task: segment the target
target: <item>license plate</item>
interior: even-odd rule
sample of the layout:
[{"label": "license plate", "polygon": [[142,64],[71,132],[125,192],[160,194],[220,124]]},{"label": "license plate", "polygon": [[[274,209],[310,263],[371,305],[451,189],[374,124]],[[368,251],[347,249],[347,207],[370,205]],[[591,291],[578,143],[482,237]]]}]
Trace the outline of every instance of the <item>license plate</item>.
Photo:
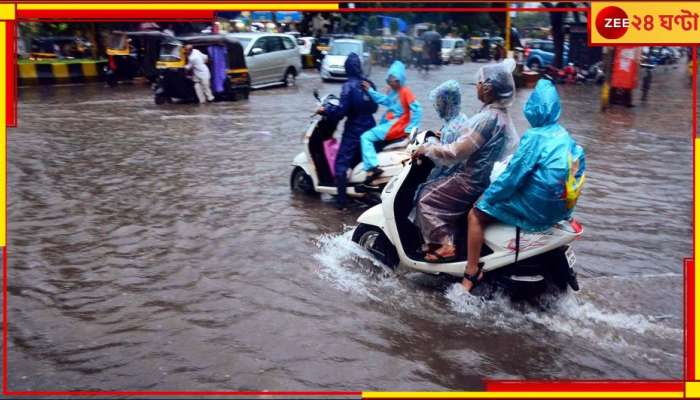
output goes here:
[{"label": "license plate", "polygon": [[567,261],[567,262],[570,268],[573,268],[576,262],[576,257],[572,247],[568,247],[566,251],[565,250],[565,254]]}]

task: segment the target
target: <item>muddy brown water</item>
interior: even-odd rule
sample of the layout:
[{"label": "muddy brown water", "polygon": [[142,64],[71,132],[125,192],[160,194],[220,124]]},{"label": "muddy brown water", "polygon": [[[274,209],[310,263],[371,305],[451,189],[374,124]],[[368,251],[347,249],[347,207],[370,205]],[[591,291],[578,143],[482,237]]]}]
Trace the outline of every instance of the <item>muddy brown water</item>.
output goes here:
[{"label": "muddy brown water", "polygon": [[[255,91],[247,102],[156,106],[147,87],[127,84],[114,89],[97,85],[20,89],[19,126],[8,133],[9,387],[14,390],[469,390],[482,388],[482,378],[507,379],[570,378],[575,379],[679,379],[682,375],[682,259],[691,255],[691,91],[681,68],[658,70],[649,101],[634,108],[617,108],[599,113],[597,86],[563,86],[563,124],[587,150],[588,181],[576,214],[587,230],[575,246],[582,291],[555,301],[548,310],[515,306],[500,298],[485,302],[467,298],[455,287],[415,273],[371,274],[369,257],[348,239],[363,205],[345,213],[334,210],[330,197],[317,199],[291,194],[288,181],[293,157],[302,150],[301,137],[315,106],[312,90],[339,92],[339,84],[322,84],[317,74],[305,71],[296,88],[277,88]],[[479,64],[466,63],[421,75],[410,69],[408,81],[424,106],[426,129],[440,126],[427,98],[429,89],[449,78],[470,83]],[[519,91],[512,113],[519,132],[528,127],[520,111],[529,91]],[[464,85],[464,111],[471,115],[479,109],[471,86]],[[373,78],[382,83],[385,69],[374,67]]]}]

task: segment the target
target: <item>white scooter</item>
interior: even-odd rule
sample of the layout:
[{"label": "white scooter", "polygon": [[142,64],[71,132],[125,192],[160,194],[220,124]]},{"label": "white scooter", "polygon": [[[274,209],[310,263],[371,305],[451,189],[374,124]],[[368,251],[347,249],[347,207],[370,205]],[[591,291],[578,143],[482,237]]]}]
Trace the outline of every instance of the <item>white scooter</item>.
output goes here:
[{"label": "white scooter", "polygon": [[[562,221],[545,231],[533,233],[520,232],[516,227],[497,223],[492,224],[485,230],[485,241],[481,255],[485,280],[494,284],[490,288],[503,288],[513,298],[531,298],[554,287],[564,292],[569,285],[573,290],[579,290],[576,274],[573,268],[576,260],[570,244],[582,234],[583,227],[572,218],[570,221]],[[460,223],[455,239],[458,249],[458,256],[455,261],[440,263],[425,262],[421,250],[422,240],[419,229],[407,219],[413,207],[414,196],[418,186],[425,181],[434,164],[427,157],[415,162],[408,162],[404,169],[386,185],[381,196],[382,203],[369,209],[358,218],[359,225],[354,230],[352,240],[367,250],[386,266],[393,268],[399,265],[409,269],[429,274],[443,274],[462,278],[466,268],[466,233],[467,219]],[[423,132],[417,135],[413,133],[408,150],[412,151],[432,133]]]},{"label": "white scooter", "polygon": [[[305,151],[298,154],[294,159],[290,182],[292,190],[309,194],[322,193],[337,195],[337,190],[328,160],[325,153],[323,143],[332,138],[339,121],[334,121],[324,116],[314,115],[311,120],[304,136]],[[365,184],[366,174],[360,161],[355,167],[348,171],[349,176],[347,190],[348,196],[357,197],[373,196],[377,198],[388,181],[401,172],[404,163],[410,159],[410,153],[405,149],[409,142],[408,137],[396,141],[380,143],[378,155],[379,166],[384,172],[367,185]],[[318,101],[318,106],[335,106],[339,105],[339,99],[333,95],[326,95],[321,99],[315,90],[314,95]]]}]

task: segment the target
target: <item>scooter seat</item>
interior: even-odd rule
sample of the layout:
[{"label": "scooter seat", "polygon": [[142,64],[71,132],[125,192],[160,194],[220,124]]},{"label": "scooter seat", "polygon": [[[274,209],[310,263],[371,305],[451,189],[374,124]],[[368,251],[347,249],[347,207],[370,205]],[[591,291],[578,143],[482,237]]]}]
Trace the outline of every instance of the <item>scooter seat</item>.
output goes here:
[{"label": "scooter seat", "polygon": [[390,141],[383,141],[380,148],[379,151],[383,151],[396,150],[404,148],[408,145],[409,141],[408,137],[404,137]]}]

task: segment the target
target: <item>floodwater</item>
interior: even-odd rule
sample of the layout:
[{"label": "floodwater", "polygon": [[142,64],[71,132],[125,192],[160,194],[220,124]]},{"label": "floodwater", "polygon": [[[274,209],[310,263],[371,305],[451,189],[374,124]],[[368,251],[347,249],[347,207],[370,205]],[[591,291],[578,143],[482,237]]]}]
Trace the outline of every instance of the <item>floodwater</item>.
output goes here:
[{"label": "floodwater", "polygon": [[[682,259],[691,256],[691,91],[682,68],[657,71],[649,102],[599,113],[596,86],[561,86],[564,110],[562,122],[587,151],[588,180],[576,214],[587,230],[576,244],[581,291],[557,300],[547,309],[513,305],[501,298],[481,302],[461,293],[459,287],[415,273],[373,273],[370,257],[350,241],[350,230],[365,207],[358,205],[349,212],[335,211],[331,198],[309,198],[289,192],[291,161],[302,148],[302,134],[315,107],[311,89],[339,92],[339,84],[322,84],[314,72],[305,72],[295,87],[254,91],[248,102],[155,106],[148,88],[137,84],[112,89],[98,85],[20,89],[19,127],[8,132],[9,384],[10,390],[473,390],[482,388],[482,379],[679,379],[682,375]],[[471,115],[479,109],[470,83],[479,64],[466,63],[421,75],[410,69],[408,81],[425,107],[425,128],[440,127],[427,98],[429,89],[452,77],[465,84],[464,111]],[[519,91],[512,113],[519,132],[528,127],[521,113],[528,90]],[[384,70],[375,66],[372,77],[382,83]]]}]

